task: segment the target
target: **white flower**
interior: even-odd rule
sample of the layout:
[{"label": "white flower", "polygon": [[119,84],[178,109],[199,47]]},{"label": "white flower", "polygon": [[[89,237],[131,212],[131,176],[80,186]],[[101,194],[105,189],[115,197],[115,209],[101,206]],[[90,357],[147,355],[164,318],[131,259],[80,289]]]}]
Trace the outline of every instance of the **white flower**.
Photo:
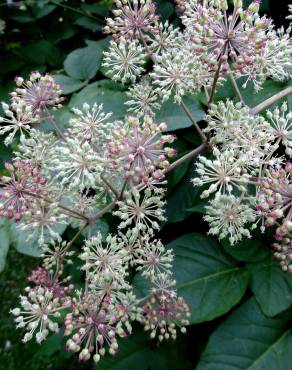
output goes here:
[{"label": "white flower", "polygon": [[214,161],[200,155],[196,164],[196,171],[199,176],[191,180],[195,186],[202,186],[207,183],[211,185],[201,194],[201,198],[206,198],[212,193],[216,192],[223,193],[231,193],[235,188],[239,188],[240,190],[244,190],[249,178],[248,174],[243,173],[242,162],[240,159],[236,158],[233,150],[226,150],[221,153],[217,147],[212,150],[215,157]]},{"label": "white flower", "polygon": [[2,103],[3,110],[6,117],[0,117],[0,124],[3,123],[6,125],[0,128],[0,136],[9,132],[11,133],[5,138],[4,143],[6,145],[10,145],[12,142],[18,130],[23,138],[25,132],[30,132],[30,124],[35,124],[39,122],[39,117],[33,115],[31,108],[24,103],[25,102],[20,101],[19,103],[12,103],[11,107],[5,103]]},{"label": "white flower", "polygon": [[17,150],[13,153],[15,153],[17,159],[23,159],[27,161],[36,167],[41,167],[42,169],[47,168],[50,164],[51,155],[54,151],[58,140],[53,133],[45,133],[39,130],[32,128],[30,131],[29,136],[20,136],[20,142],[17,147]]},{"label": "white flower", "polygon": [[27,332],[23,338],[23,342],[25,343],[30,340],[35,335],[37,343],[40,343],[45,340],[50,331],[53,332],[57,332],[59,328],[58,323],[54,321],[61,316],[59,312],[69,305],[69,302],[61,304],[59,299],[53,297],[53,293],[42,287],[38,287],[34,289],[27,288],[28,296],[20,296],[20,302],[21,308],[16,308],[10,311],[15,317],[16,315],[15,321],[17,324],[17,328],[26,328]]},{"label": "white flower", "polygon": [[155,57],[155,62],[152,73],[150,73],[150,76],[153,81],[153,83],[156,87],[156,92],[161,96],[163,101],[166,101],[173,93],[175,102],[180,103],[183,96],[193,91],[194,89],[194,81],[192,76],[194,72],[194,60],[193,56],[188,49],[182,47],[181,49],[175,48],[166,51]]},{"label": "white flower", "polygon": [[121,81],[122,83],[131,82],[135,82],[137,77],[143,73],[144,69],[143,67],[145,63],[145,55],[143,47],[136,40],[127,42],[123,37],[119,39],[118,43],[114,41],[110,41],[110,46],[108,50],[104,52],[104,56],[103,67],[108,68],[108,73],[114,81]]},{"label": "white flower", "polygon": [[69,190],[74,189],[82,190],[89,187],[96,187],[100,174],[103,171],[101,159],[92,147],[88,141],[81,142],[78,138],[74,138],[69,138],[63,143],[56,147],[55,153],[52,155],[51,162],[51,166],[52,170],[56,171],[56,175],[58,179],[61,179],[61,186],[67,186]]},{"label": "white flower", "polygon": [[208,125],[204,132],[212,133],[211,142],[221,147],[223,151],[228,150],[232,150],[239,159],[247,166],[259,167],[259,165],[267,156],[273,152],[276,148],[273,144],[275,138],[268,122],[261,116],[252,116],[248,107],[244,107],[240,102],[235,104],[228,99],[226,102],[220,102],[216,105],[212,104],[206,119],[208,121]]},{"label": "white flower", "polygon": [[137,269],[142,271],[142,275],[146,277],[152,277],[158,274],[164,273],[171,274],[172,264],[174,257],[171,249],[166,250],[164,246],[160,240],[152,240],[146,239],[142,244],[140,248],[140,257],[135,261],[139,265]]},{"label": "white flower", "polygon": [[113,278],[116,280],[122,279],[126,275],[125,266],[127,252],[121,249],[116,237],[113,237],[109,235],[106,239],[106,246],[103,246],[102,237],[101,233],[99,233],[95,236],[85,242],[85,246],[83,248],[83,253],[79,256],[85,263],[82,268],[84,270],[89,271],[89,277],[91,280],[95,277],[104,279]]},{"label": "white flower", "polygon": [[81,111],[80,109],[72,108],[72,110],[76,117],[70,119],[69,123],[70,125],[69,129],[69,133],[74,137],[75,135],[81,139],[93,142],[96,146],[101,145],[105,142],[109,132],[113,125],[108,121],[112,114],[103,112],[103,104],[98,106],[95,102],[92,108],[86,103],[84,103]]},{"label": "white flower", "polygon": [[37,203],[31,207],[31,209],[25,212],[24,216],[18,226],[19,229],[27,231],[28,236],[27,241],[35,238],[38,240],[38,244],[41,246],[50,241],[51,239],[61,241],[60,233],[63,232],[68,222],[68,217],[59,211],[58,204],[54,203],[47,205],[45,201],[41,201],[43,202]]},{"label": "white flower", "polygon": [[136,113],[139,117],[145,115],[149,114],[150,115],[154,115],[154,111],[159,109],[162,106],[157,102],[158,96],[154,90],[149,79],[143,78],[140,83],[134,85],[128,89],[127,94],[131,99],[125,103],[129,107],[128,111],[131,112]]},{"label": "white flower", "polygon": [[233,244],[239,241],[244,237],[250,238],[250,233],[246,224],[253,222],[255,219],[255,213],[249,205],[242,202],[241,199],[231,195],[218,194],[206,207],[207,214],[204,218],[210,225],[209,235],[218,235],[219,239],[222,239],[228,237],[231,244]]},{"label": "white flower", "polygon": [[157,54],[161,53],[161,52],[174,47],[178,42],[178,38],[181,36],[178,28],[174,28],[173,25],[167,21],[163,24],[164,23],[159,23],[157,32],[150,36],[152,36],[151,42],[149,46],[150,50]]},{"label": "white flower", "polygon": [[120,223],[119,228],[124,228],[134,224],[134,229],[132,230],[138,233],[141,231],[145,231],[151,235],[153,233],[153,229],[157,230],[160,228],[157,220],[162,221],[166,220],[164,216],[164,210],[163,208],[165,204],[158,195],[153,195],[149,189],[146,189],[143,196],[135,187],[132,191],[126,193],[124,201],[117,202],[119,210],[112,213],[124,220]]},{"label": "white flower", "polygon": [[280,108],[275,108],[274,111],[267,111],[267,117],[271,125],[272,130],[276,140],[281,143],[285,146],[287,155],[291,156],[292,152],[292,113],[290,110],[288,113],[288,107],[287,102],[284,102]]}]

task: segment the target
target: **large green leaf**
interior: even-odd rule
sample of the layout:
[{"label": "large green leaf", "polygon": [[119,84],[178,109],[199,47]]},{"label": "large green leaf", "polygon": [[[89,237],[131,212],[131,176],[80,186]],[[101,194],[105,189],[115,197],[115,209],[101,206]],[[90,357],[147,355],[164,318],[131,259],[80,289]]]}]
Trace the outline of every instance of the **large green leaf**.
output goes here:
[{"label": "large green leaf", "polygon": [[194,202],[198,195],[198,187],[194,188],[193,184],[191,183],[191,179],[193,176],[193,168],[194,167],[190,166],[190,171],[182,180],[178,185],[170,196],[167,201],[166,207],[166,211],[167,223],[173,223],[183,221],[186,217],[191,216],[187,209],[191,208]]},{"label": "large green leaf", "polygon": [[[157,120],[162,121],[167,123],[168,129],[170,131],[172,131],[192,126],[192,123],[184,111],[182,107],[174,103],[172,99],[170,99],[162,105],[161,109],[156,113]],[[201,104],[196,97],[188,96],[183,98],[184,102],[187,106],[193,117],[196,121],[200,121],[204,118],[205,114]]]},{"label": "large green leaf", "polygon": [[65,60],[64,64],[64,68],[67,74],[72,77],[76,79],[85,80],[89,80],[93,78],[96,74],[100,67],[102,56],[103,44],[101,43],[99,48],[97,42],[94,42],[83,48],[77,49],[70,53]]},{"label": "large green leaf", "polygon": [[10,243],[8,229],[7,221],[2,219],[0,219],[0,272],[2,272],[5,266],[6,258],[8,251]]},{"label": "large green leaf", "polygon": [[87,82],[85,81],[81,81],[77,79],[68,76],[62,75],[54,75],[54,77],[57,83],[59,83],[64,94],[70,94],[74,92],[79,90],[87,84]]},{"label": "large green leaf", "polygon": [[279,266],[279,262],[274,260],[270,256],[264,260],[254,264],[249,264],[249,269],[251,273],[251,288],[263,312],[268,316],[274,316],[283,311],[292,305],[292,276],[286,273],[282,272]]},{"label": "large green leaf", "polygon": [[235,261],[224,253],[221,246],[213,239],[200,234],[187,234],[169,243],[168,247],[173,249],[175,253],[174,272],[178,290],[180,295],[184,297],[191,308],[192,317],[190,322],[195,323],[211,320],[225,313],[238,303],[244,294],[248,283],[248,271],[244,268],[237,265]]},{"label": "large green leaf", "polygon": [[270,251],[260,240],[256,239],[246,239],[232,246],[227,239],[223,239],[222,243],[224,250],[234,258],[240,261],[256,263],[255,262],[261,261],[271,255]]},{"label": "large green leaf", "polygon": [[120,348],[118,353],[115,357],[109,356],[101,360],[100,364],[97,365],[96,370],[159,370],[176,370],[179,363],[179,370],[186,370],[191,369],[191,364],[186,357],[186,353],[185,346],[183,346],[179,343],[175,342],[171,342],[159,344],[150,341],[148,333],[143,333],[140,329],[140,331],[135,330],[135,333],[126,338],[119,341]]},{"label": "large green leaf", "polygon": [[127,99],[126,93],[120,90],[117,84],[112,84],[110,80],[109,84],[107,80],[95,82],[89,85],[76,94],[74,94],[70,102],[69,107],[81,107],[84,102],[86,102],[91,105],[95,103],[99,104],[103,104],[105,112],[113,112],[112,119],[121,119],[125,117],[126,111],[126,107],[124,104]]},{"label": "large green leaf", "polygon": [[283,317],[271,318],[266,317],[262,312],[255,299],[252,298],[230,315],[231,316],[219,326],[211,336],[199,363],[195,370],[281,370],[291,368],[292,354],[292,330],[287,330],[288,316]]}]

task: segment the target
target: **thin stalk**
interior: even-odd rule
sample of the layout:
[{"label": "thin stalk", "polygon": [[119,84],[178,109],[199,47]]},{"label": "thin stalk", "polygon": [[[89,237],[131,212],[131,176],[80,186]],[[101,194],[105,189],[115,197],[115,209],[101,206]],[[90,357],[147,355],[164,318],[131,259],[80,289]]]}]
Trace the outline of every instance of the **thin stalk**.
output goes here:
[{"label": "thin stalk", "polygon": [[102,174],[101,177],[102,180],[106,185],[114,194],[117,198],[120,194],[107,180]]},{"label": "thin stalk", "polygon": [[208,104],[208,109],[210,106],[213,101],[214,96],[216,87],[219,77],[222,63],[222,59],[220,58],[218,65],[218,67],[215,74],[209,97]]},{"label": "thin stalk", "polygon": [[58,127],[56,122],[55,119],[54,115],[49,112],[47,108],[46,110],[48,114],[48,116],[49,122],[50,122],[57,133],[59,137],[60,138],[64,140],[65,141],[67,141],[66,137],[63,134]]},{"label": "thin stalk", "polygon": [[253,108],[251,109],[251,113],[255,115],[262,111],[268,107],[282,98],[292,93],[292,86],[289,86],[280,92],[269,98],[264,101]]},{"label": "thin stalk", "polygon": [[[86,216],[78,212],[67,207],[60,205],[62,204],[57,204],[58,208],[62,209],[63,211],[67,212],[66,214],[70,213],[69,216],[77,218],[85,221],[88,222],[89,220]],[[48,203],[51,204],[56,203],[47,198],[39,196],[33,193],[27,191],[23,191],[23,193],[34,197],[38,199],[43,200]]]},{"label": "thin stalk", "polygon": [[50,2],[58,6],[63,8],[74,12],[85,16],[92,19],[96,20],[103,23],[103,19],[93,15],[91,13],[83,12],[82,10],[66,5],[62,3],[60,3],[54,0],[50,0]]},{"label": "thin stalk", "polygon": [[244,106],[246,106],[246,104],[243,98],[237,83],[231,70],[230,68],[229,73],[229,75],[233,86],[236,93],[239,99]]},{"label": "thin stalk", "polygon": [[182,100],[181,103],[181,105],[184,111],[192,123],[199,135],[203,142],[205,142],[207,141],[207,137],[206,136],[201,129],[194,118],[193,117],[191,113],[188,108]]},{"label": "thin stalk", "polygon": [[167,173],[171,171],[184,162],[198,155],[207,147],[207,143],[205,142],[195,149],[191,151],[182,157],[171,164],[164,172],[165,173]]}]

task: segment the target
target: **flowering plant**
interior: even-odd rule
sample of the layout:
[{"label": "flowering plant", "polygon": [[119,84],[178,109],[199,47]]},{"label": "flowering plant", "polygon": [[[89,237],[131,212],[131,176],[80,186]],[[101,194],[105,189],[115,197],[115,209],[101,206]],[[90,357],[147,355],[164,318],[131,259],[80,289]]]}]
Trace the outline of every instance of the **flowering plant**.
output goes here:
[{"label": "flowering plant", "polygon": [[[118,356],[121,339],[131,335],[137,322],[158,342],[177,338],[178,333],[186,333],[190,324],[210,320],[226,312],[244,296],[250,273],[253,281],[251,287],[265,314],[274,316],[292,305],[291,295],[270,312],[260,294],[255,262],[259,260],[239,255],[237,245],[247,248],[252,236],[273,231],[275,241],[271,245],[274,257],[279,261],[284,281],[291,286],[292,260],[292,166],[290,162],[292,146],[292,116],[287,99],[292,90],[288,82],[292,75],[292,57],[291,27],[277,29],[271,18],[259,14],[260,0],[254,0],[246,8],[241,0],[203,0],[176,1],[181,26],[161,21],[154,2],[150,0],[116,0],[112,15],[107,18],[103,32],[112,36],[101,62],[102,72],[114,82],[104,81],[108,93],[115,85],[118,93],[127,97],[124,102],[125,115],[118,116],[97,99],[87,101],[88,86],[78,94],[80,100],[74,105],[74,95],[70,103],[70,118],[61,125],[59,116],[64,121],[64,78],[34,71],[27,78],[17,77],[9,102],[3,104],[0,133],[4,138],[4,146],[11,146],[14,155],[11,161],[5,162],[0,181],[0,217],[16,224],[14,231],[17,235],[26,235],[25,243],[36,244],[43,262],[28,275],[29,285],[20,297],[20,305],[10,310],[18,327],[24,330],[23,343],[34,339],[40,344],[51,334],[61,330],[66,338],[66,350],[77,354],[80,361],[92,360],[98,364],[106,354]],[[170,183],[183,179],[187,184],[183,194],[192,198],[189,212],[201,212],[209,227],[208,234],[218,237],[227,251],[223,253],[211,238],[201,239],[191,234],[165,246],[162,227],[172,220],[171,210]],[[209,268],[211,277],[232,272],[232,277],[224,281],[220,295],[230,288],[238,290],[232,297],[227,293],[228,304],[218,308],[203,307],[205,290],[200,284],[200,278],[207,284]],[[163,112],[167,105],[184,114],[186,125],[175,122],[175,129],[190,127],[186,138],[198,144],[185,154],[180,153],[180,145]],[[257,104],[250,104],[246,91],[256,97],[272,80],[285,85],[280,91]],[[71,62],[78,55],[82,59],[81,53],[65,60],[65,70],[71,77],[90,80],[95,74]],[[229,84],[236,96],[223,99],[219,93]],[[98,45],[90,40],[83,53],[94,53]],[[194,95],[203,115],[197,118],[192,105]],[[269,255],[269,248],[259,252],[253,244],[250,253]],[[110,213],[112,222],[110,231],[102,226]],[[236,260],[252,263],[249,268],[241,269]],[[75,231],[70,239],[64,237],[66,229]],[[73,279],[77,270],[82,276],[82,283]],[[198,246],[193,250],[188,244],[194,239]],[[189,174],[187,166],[196,159]]]}]

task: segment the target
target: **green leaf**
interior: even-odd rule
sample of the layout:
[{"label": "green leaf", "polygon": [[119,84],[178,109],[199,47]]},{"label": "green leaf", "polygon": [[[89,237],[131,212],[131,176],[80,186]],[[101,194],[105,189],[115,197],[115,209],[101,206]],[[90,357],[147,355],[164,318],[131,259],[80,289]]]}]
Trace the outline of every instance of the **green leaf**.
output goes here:
[{"label": "green leaf", "polygon": [[77,79],[63,75],[54,75],[56,82],[60,84],[62,90],[65,95],[70,94],[74,92],[79,90],[87,84],[87,81],[81,81]]},{"label": "green leaf", "polygon": [[166,224],[178,222],[182,221],[191,214],[187,211],[192,206],[194,202],[197,197],[199,191],[197,186],[195,189],[191,182],[192,174],[192,165],[189,172],[183,179],[176,188],[173,194],[168,198],[166,206],[166,215],[167,219]]},{"label": "green leaf", "polygon": [[[182,107],[174,103],[172,99],[170,99],[164,103],[159,111],[158,111],[156,116],[158,121],[166,122],[168,129],[168,131],[172,131],[192,126],[192,123],[182,108]],[[203,108],[199,101],[193,96],[188,96],[183,98],[184,102],[187,106],[192,114],[193,118],[197,121],[199,121],[203,119],[205,115]]]},{"label": "green leaf", "polygon": [[2,272],[5,266],[6,258],[8,251],[10,243],[8,229],[7,221],[2,219],[0,219],[0,272]]},{"label": "green leaf", "polygon": [[61,66],[64,58],[64,54],[62,50],[58,47],[54,45],[50,42],[46,40],[40,40],[42,41],[35,42],[26,46],[22,47],[18,50],[14,50],[14,52],[20,59],[24,61],[28,64],[42,65],[48,63],[50,66],[57,67]]},{"label": "green leaf", "polygon": [[175,251],[174,273],[179,294],[184,297],[191,308],[192,315],[191,320],[192,324],[211,320],[229,311],[232,307],[238,303],[244,294],[247,287],[249,274],[246,268],[239,267],[233,259],[229,257],[222,251],[222,247],[212,238],[199,234],[186,234],[166,245]]},{"label": "green leaf", "polygon": [[38,1],[32,8],[32,12],[35,17],[36,18],[38,19],[46,16],[55,10],[57,6],[53,4],[44,4],[42,1],[38,0]]},{"label": "green leaf", "polygon": [[104,44],[104,39],[99,42],[88,42],[88,46],[83,48],[77,49],[70,53],[65,60],[64,64],[64,68],[67,74],[72,77],[76,79],[85,80],[89,80],[93,78],[96,74],[100,67],[101,63],[102,55]]},{"label": "green leaf", "polygon": [[74,23],[75,24],[91,31],[94,32],[102,30],[103,26],[102,23],[96,20],[89,18],[85,16],[81,16],[83,17],[79,17]]},{"label": "green leaf", "polygon": [[264,246],[260,240],[253,239],[251,240],[246,239],[232,246],[227,239],[226,239],[221,242],[223,247],[226,252],[239,261],[250,262],[254,263],[263,260],[271,255],[270,250],[265,246]]},{"label": "green leaf", "polygon": [[192,368],[186,354],[186,347],[185,343],[180,343],[179,340],[175,342],[164,343],[160,345],[151,342],[149,338],[149,334],[142,331],[137,331],[135,327],[135,333],[126,338],[119,341],[119,350],[117,356],[107,356],[100,361],[95,370],[159,370],[177,370],[177,364],[180,364],[179,369],[182,370],[188,370]]},{"label": "green leaf", "polygon": [[[244,99],[244,100],[249,107],[253,107],[257,105],[276,94],[285,88],[285,84],[277,82],[272,80],[268,80],[264,82],[263,87],[258,93],[255,93],[254,88],[252,83],[248,84],[246,88],[244,89],[241,88],[241,92]],[[268,108],[272,109],[273,105]],[[279,104],[279,102],[276,103]]]},{"label": "green leaf", "polygon": [[14,222],[11,226],[11,235],[13,236],[13,240],[12,241],[17,251],[20,253],[34,257],[40,257],[42,250],[39,246],[38,243],[37,238],[33,238],[28,241],[27,238],[29,237],[30,233],[29,231],[23,231],[17,228],[17,227],[15,223]]},{"label": "green leaf", "polygon": [[[95,82],[89,85],[76,94],[72,96],[69,106],[72,107],[82,107],[83,103],[86,102],[90,105],[92,105],[95,103],[99,104],[103,104],[105,112],[113,112],[111,119],[123,119],[126,113],[126,107],[124,103],[127,99],[125,92],[117,90],[119,85],[115,84],[112,84],[112,82],[107,80],[100,80],[102,81]],[[113,89],[115,85],[117,88]]]},{"label": "green leaf", "polygon": [[230,315],[215,331],[211,336],[203,353],[196,370],[281,370],[291,368],[292,350],[292,330],[285,330],[289,317],[268,318],[263,314],[254,298],[252,298]]},{"label": "green leaf", "polygon": [[262,261],[248,266],[251,274],[251,281],[250,286],[263,312],[268,316],[275,316],[292,305],[292,276],[281,271],[278,261],[273,260],[271,256]]},{"label": "green leaf", "polygon": [[187,212],[191,213],[195,213],[206,214],[206,212],[205,208],[208,203],[209,202],[205,199],[206,200],[201,200],[197,202],[194,206],[188,209],[187,208]]}]

